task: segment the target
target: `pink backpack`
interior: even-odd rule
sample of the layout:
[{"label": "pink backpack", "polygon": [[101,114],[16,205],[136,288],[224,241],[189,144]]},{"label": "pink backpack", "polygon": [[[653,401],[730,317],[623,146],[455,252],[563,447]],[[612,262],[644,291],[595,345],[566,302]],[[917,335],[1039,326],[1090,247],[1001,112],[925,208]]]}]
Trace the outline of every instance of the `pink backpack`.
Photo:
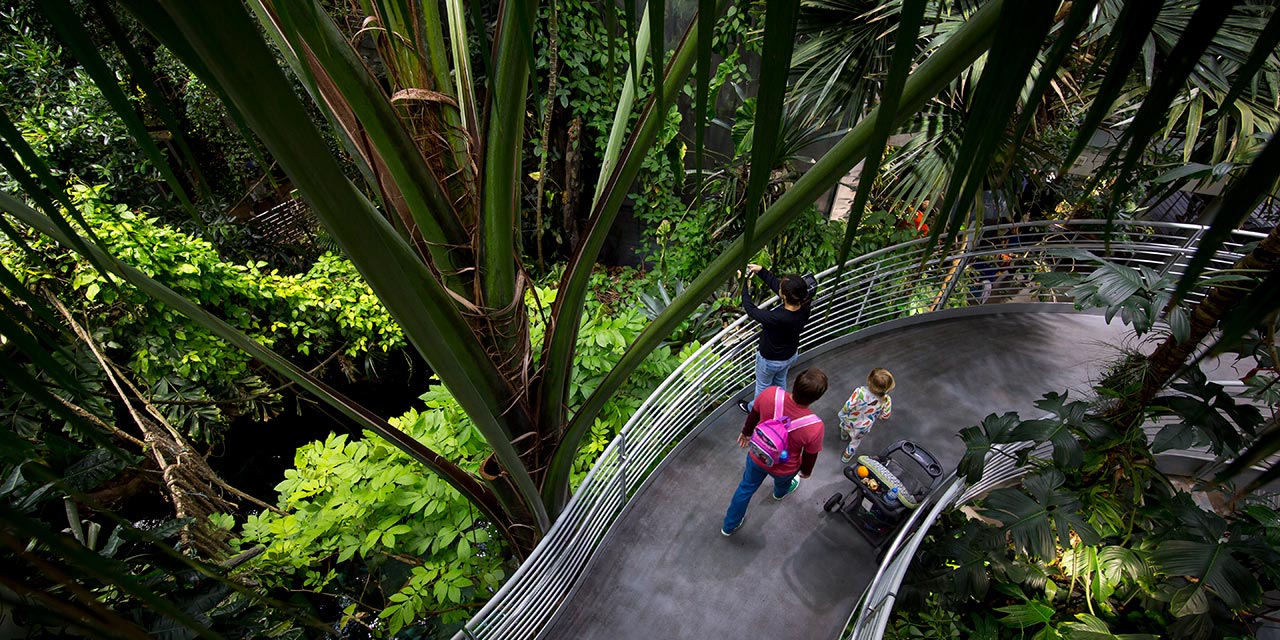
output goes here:
[{"label": "pink backpack", "polygon": [[786,461],[788,456],[788,436],[791,431],[820,421],[818,416],[811,414],[798,419],[793,423],[789,417],[782,415],[785,402],[785,391],[780,387],[776,387],[774,399],[774,417],[756,424],[747,448],[764,467],[776,466]]}]

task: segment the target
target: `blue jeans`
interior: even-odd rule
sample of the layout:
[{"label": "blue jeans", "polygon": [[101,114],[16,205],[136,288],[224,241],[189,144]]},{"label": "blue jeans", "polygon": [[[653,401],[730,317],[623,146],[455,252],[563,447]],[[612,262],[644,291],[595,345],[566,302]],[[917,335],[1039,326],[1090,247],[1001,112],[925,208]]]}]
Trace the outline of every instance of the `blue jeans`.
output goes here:
[{"label": "blue jeans", "polygon": [[798,357],[798,352],[786,360],[767,360],[757,350],[755,364],[755,392],[748,401],[748,410],[753,407],[755,398],[759,396],[765,389],[771,386],[778,386],[786,389],[787,379],[790,367]]},{"label": "blue jeans", "polygon": [[785,497],[789,491],[791,482],[796,473],[781,476],[769,474],[766,470],[760,467],[751,459],[750,455],[746,455],[743,477],[737,489],[734,494],[726,513],[723,525],[723,531],[731,532],[740,526],[745,515],[750,501],[767,476],[772,476],[774,480],[773,494],[775,498]]}]

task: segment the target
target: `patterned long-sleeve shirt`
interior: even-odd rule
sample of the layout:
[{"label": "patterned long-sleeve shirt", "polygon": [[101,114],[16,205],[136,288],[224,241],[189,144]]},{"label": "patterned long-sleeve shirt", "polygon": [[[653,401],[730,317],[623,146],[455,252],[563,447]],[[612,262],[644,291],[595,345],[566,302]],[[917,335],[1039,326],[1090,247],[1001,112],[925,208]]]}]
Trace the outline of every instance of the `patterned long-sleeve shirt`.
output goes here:
[{"label": "patterned long-sleeve shirt", "polygon": [[864,432],[870,429],[878,418],[889,418],[891,413],[891,400],[889,395],[878,396],[865,386],[860,386],[854,391],[838,414],[841,429],[851,432]]}]

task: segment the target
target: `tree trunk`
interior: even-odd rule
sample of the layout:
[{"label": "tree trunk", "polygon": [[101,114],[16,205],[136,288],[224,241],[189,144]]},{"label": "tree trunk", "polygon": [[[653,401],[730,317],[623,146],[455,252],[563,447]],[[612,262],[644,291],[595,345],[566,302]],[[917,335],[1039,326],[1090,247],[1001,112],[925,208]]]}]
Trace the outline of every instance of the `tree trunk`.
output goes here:
[{"label": "tree trunk", "polygon": [[503,537],[509,543],[511,552],[522,562],[533,550],[544,531],[539,531],[534,517],[530,512],[519,491],[513,484],[510,474],[503,470],[495,455],[491,455],[482,462],[479,471],[479,475],[484,483],[490,487],[508,517],[507,521],[491,523],[503,530]]},{"label": "tree trunk", "polygon": [[[1179,342],[1170,334],[1148,358],[1148,367],[1143,373],[1142,385],[1131,401],[1124,404],[1123,409],[1127,410],[1145,406],[1179,372],[1201,343],[1226,315],[1249,294],[1251,290],[1239,288],[1239,283],[1215,286],[1205,298],[1193,309],[1190,320],[1191,330],[1189,338]],[[1235,264],[1234,269],[1258,272],[1269,272],[1280,268],[1280,226],[1276,226],[1255,249]]]},{"label": "tree trunk", "polygon": [[580,148],[583,123],[581,117],[574,117],[569,126],[565,148],[564,171],[565,177],[564,196],[562,200],[561,223],[564,238],[562,246],[566,248],[565,254],[570,254],[579,242],[578,219],[578,209],[581,195],[585,190],[582,172],[583,155]]}]

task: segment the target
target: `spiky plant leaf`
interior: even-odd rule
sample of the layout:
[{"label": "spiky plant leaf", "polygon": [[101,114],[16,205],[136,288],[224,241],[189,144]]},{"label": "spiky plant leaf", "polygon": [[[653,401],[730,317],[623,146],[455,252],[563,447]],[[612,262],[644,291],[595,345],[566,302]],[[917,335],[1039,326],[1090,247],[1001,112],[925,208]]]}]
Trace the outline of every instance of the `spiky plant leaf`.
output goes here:
[{"label": "spiky plant leaf", "polygon": [[[752,129],[751,160],[744,209],[743,243],[752,244],[763,195],[775,164],[777,147],[790,61],[795,41],[795,29],[799,2],[775,2],[767,5],[762,60],[761,84],[758,95],[757,119]],[[745,272],[745,258],[742,267]]]},{"label": "spiky plant leaf", "polygon": [[[1230,236],[1272,190],[1275,184],[1276,176],[1280,174],[1280,134],[1271,138],[1243,175],[1229,186],[1225,193],[1211,202],[1205,215],[1210,221],[1210,228],[1201,239],[1194,255],[1178,283],[1177,296],[1184,296],[1191,290],[1212,259],[1221,249]],[[1267,313],[1263,294],[1259,294],[1254,298],[1241,305],[1230,326],[1232,330],[1229,336],[1238,338],[1240,326],[1253,326]]]},{"label": "spiky plant leaf", "polygon": [[87,73],[91,77],[115,112],[121,119],[152,164],[173,191],[176,197],[198,226],[203,227],[203,222],[194,205],[187,196],[185,187],[173,171],[168,161],[153,140],[145,124],[119,85],[115,75],[100,55],[98,46],[89,35],[82,19],[66,0],[50,0],[39,5]]},{"label": "spiky plant leaf", "polygon": [[[894,45],[892,61],[880,104],[887,110],[896,110],[915,54],[914,44],[919,35],[926,4],[924,0],[909,0],[903,3],[897,37]],[[852,242],[865,211],[871,192],[871,188],[880,172],[880,168],[892,129],[892,123],[886,119],[877,123],[863,169],[859,176],[859,182],[853,203],[850,208],[844,236],[841,242],[834,281],[839,281],[851,250]]]},{"label": "spiky plant leaf", "polygon": [[1253,573],[1234,557],[1228,544],[1215,541],[1207,542],[1184,540],[1168,540],[1158,545],[1151,555],[1151,561],[1158,571],[1172,577],[1185,577],[1190,582],[1176,592],[1171,608],[1176,616],[1206,613],[1209,609],[1209,596],[1217,596],[1227,607],[1238,609],[1256,601],[1262,592]]},{"label": "spiky plant leaf", "polygon": [[[1112,208],[1116,206],[1128,191],[1135,178],[1134,173],[1140,158],[1147,152],[1150,141],[1162,124],[1172,102],[1182,89],[1193,69],[1234,6],[1235,1],[1200,3],[1178,42],[1163,62],[1153,85],[1129,125],[1125,127],[1122,137],[1113,154],[1118,154],[1123,147],[1129,148],[1119,169],[1119,180],[1112,190]],[[1189,127],[1191,139],[1199,129],[1198,123],[1192,123]]]},{"label": "spiky plant leaf", "polygon": [[999,607],[995,610],[1007,614],[999,620],[1004,625],[1020,629],[1024,629],[1052,623],[1055,612],[1054,608],[1039,602],[1029,602],[1021,604]]},{"label": "spiky plant leaf", "polygon": [[[1123,93],[1129,76],[1141,57],[1147,34],[1151,31],[1159,15],[1164,0],[1144,0],[1140,2],[1125,2],[1106,44],[1095,61],[1095,69],[1106,68],[1106,74],[1094,97],[1089,110],[1070,149],[1063,160],[1061,172],[1065,173],[1074,164],[1089,142],[1093,134],[1111,112],[1112,108]],[[1106,59],[1113,49],[1115,54]]]},{"label": "spiky plant leaf", "polygon": [[[981,192],[986,181],[987,170],[1004,138],[1006,125],[1012,119],[1023,90],[1022,82],[1010,82],[1009,78],[1026,78],[1040,54],[1040,50],[1052,25],[1056,6],[1052,3],[1014,3],[1005,4],[989,58],[1000,62],[985,66],[974,92],[970,116],[959,147],[954,157],[954,166],[960,169],[951,176],[941,203],[940,224],[933,225],[928,246],[938,245],[946,226],[944,247],[950,246],[966,223],[983,218]],[[1028,104],[1023,108],[1034,109],[1036,104]]]},{"label": "spiky plant leaf", "polygon": [[1034,558],[1055,558],[1057,548],[1068,548],[1072,546],[1071,535],[1073,531],[1086,544],[1096,544],[1100,537],[1080,512],[1081,503],[1074,494],[1061,488],[1065,481],[1063,474],[1055,469],[1049,469],[1026,477],[1023,481],[1023,490],[1000,489],[987,496],[983,513],[1003,522],[1016,550]]}]

